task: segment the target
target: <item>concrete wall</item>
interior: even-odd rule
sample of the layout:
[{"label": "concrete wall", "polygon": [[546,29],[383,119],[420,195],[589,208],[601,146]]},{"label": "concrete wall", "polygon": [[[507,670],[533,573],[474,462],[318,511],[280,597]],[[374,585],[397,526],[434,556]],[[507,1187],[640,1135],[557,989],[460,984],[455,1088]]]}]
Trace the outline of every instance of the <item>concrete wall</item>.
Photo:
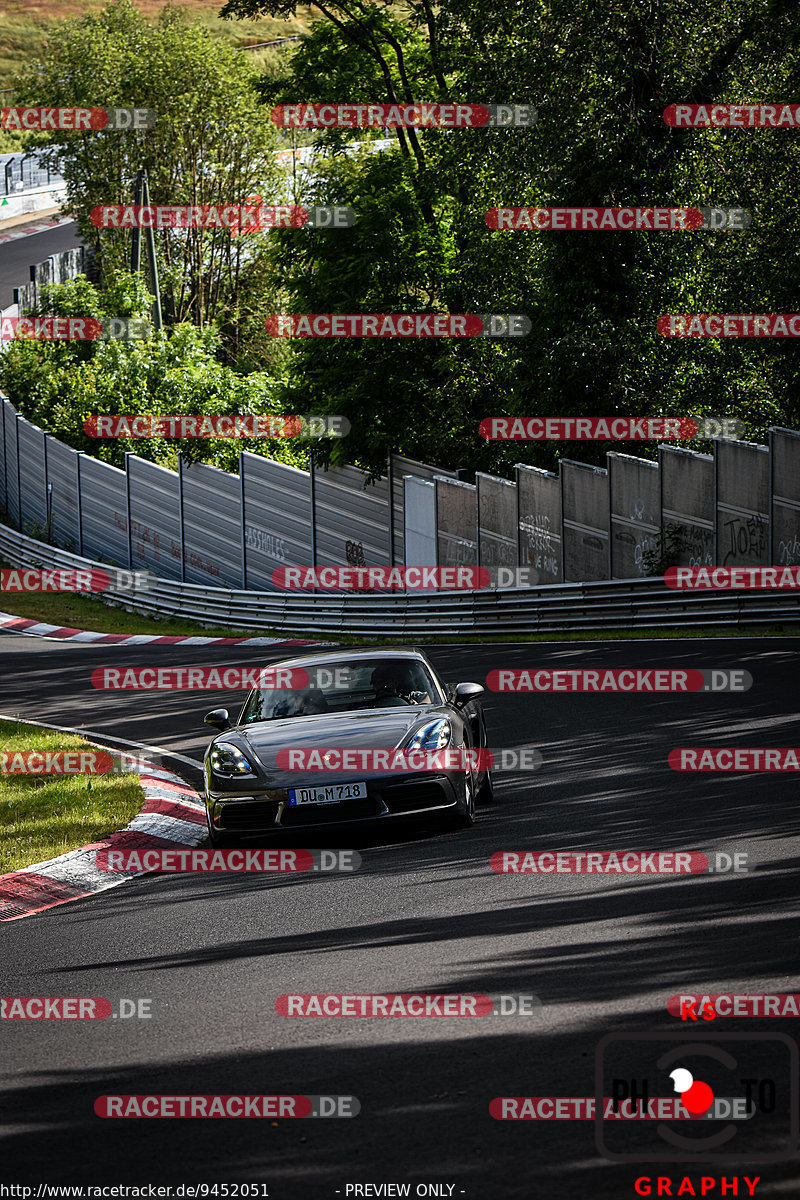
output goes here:
[{"label": "concrete wall", "polygon": [[561,485],[558,476],[537,468],[520,464],[515,467],[517,486],[519,555],[520,568],[528,569],[532,586],[563,582],[562,523]]},{"label": "concrete wall", "polygon": [[608,473],[606,469],[561,459],[560,464],[560,476],[562,488],[562,515],[564,570],[564,581],[585,582],[609,578],[609,544]]},{"label": "concrete wall", "polygon": [[477,567],[477,486],[437,476],[434,481],[436,489],[438,564],[443,567],[464,565]]},{"label": "concrete wall", "polygon": [[714,565],[715,551],[714,463],[711,456],[669,446],[659,445],[659,462],[661,478],[661,506],[662,528],[665,538],[671,527],[676,532],[678,557],[677,565],[697,567]]},{"label": "concrete wall", "polygon": [[647,557],[650,552],[658,553],[658,541],[660,530],[660,501],[659,468],[657,463],[614,452],[607,455],[610,509],[611,578],[627,579],[643,577],[649,575]]},{"label": "concrete wall", "polygon": [[132,570],[147,570],[160,577],[181,580],[181,537],[179,513],[179,478],[177,473],[128,453],[125,458],[128,477]]},{"label": "concrete wall", "polygon": [[500,567],[516,568],[518,563],[517,491],[515,483],[481,473],[476,473],[479,532],[478,552],[479,556],[479,565],[493,571]]},{"label": "concrete wall", "polygon": [[765,447],[745,442],[722,440],[716,444],[715,463],[716,491],[716,561],[723,566],[761,566],[770,564],[769,528],[770,516],[769,450]]},{"label": "concrete wall", "polygon": [[770,431],[772,516],[771,562],[779,565],[790,566],[800,565],[800,433],[776,428]]},{"label": "concrete wall", "polygon": [[240,454],[240,474],[243,481],[243,519],[245,544],[246,586],[255,590],[278,590],[272,580],[273,571],[284,566],[311,566],[311,518],[310,481],[308,472],[247,452]]},{"label": "concrete wall", "polygon": [[434,481],[404,476],[404,561],[406,566],[432,566],[437,564],[436,486]]}]

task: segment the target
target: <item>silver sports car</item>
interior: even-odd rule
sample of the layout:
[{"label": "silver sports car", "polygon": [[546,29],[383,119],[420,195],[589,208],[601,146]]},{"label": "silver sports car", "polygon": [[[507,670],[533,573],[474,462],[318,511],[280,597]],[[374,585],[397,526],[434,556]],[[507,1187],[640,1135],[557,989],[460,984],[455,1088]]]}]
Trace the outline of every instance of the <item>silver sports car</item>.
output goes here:
[{"label": "silver sports car", "polygon": [[292,830],[444,811],[460,826],[474,823],[476,802],[492,800],[493,789],[482,703],[483,686],[475,683],[445,684],[421,650],[404,648],[323,653],[285,660],[264,670],[275,673],[250,693],[235,723],[224,708],[208,713],[204,721],[222,731],[210,743],[205,758],[205,795],[209,836],[215,846],[256,837],[278,830]]}]

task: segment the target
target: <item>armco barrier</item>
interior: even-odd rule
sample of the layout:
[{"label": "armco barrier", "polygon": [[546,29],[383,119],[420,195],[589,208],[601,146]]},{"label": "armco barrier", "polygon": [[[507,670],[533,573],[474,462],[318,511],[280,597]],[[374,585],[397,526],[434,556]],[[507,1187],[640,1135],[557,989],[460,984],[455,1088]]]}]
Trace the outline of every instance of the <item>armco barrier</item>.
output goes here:
[{"label": "armco barrier", "polygon": [[[143,614],[182,618],[208,626],[245,630],[277,630],[287,635],[336,634],[412,639],[428,635],[505,637],[628,628],[647,628],[789,626],[800,625],[800,597],[795,593],[752,591],[686,593],[665,588],[661,579],[648,579],[544,586],[539,588],[400,595],[342,595],[244,592],[153,579],[146,594],[106,592],[108,601]],[[103,566],[40,542],[0,524],[0,556],[14,565],[53,567]]]}]

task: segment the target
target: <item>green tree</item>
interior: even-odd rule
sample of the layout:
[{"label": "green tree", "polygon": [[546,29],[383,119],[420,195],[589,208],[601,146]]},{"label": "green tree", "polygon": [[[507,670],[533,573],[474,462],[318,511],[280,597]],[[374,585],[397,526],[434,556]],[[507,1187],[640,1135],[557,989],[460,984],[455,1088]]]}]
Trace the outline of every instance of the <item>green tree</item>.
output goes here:
[{"label": "green tree", "polygon": [[[104,278],[110,280],[130,263],[131,232],[102,231],[93,225],[89,215],[95,206],[132,203],[134,180],[140,167],[147,171],[151,204],[208,205],[238,203],[257,193],[265,204],[280,203],[286,192],[286,178],[273,153],[279,146],[278,135],[256,93],[258,75],[246,58],[224,41],[214,38],[198,23],[183,25],[179,9],[164,8],[157,23],[148,24],[128,0],[113,0],[102,12],[61,23],[44,61],[32,63],[16,81],[15,104],[151,108],[158,114],[155,128],[134,132],[101,131],[39,134],[30,141],[50,144],[49,157],[61,162],[67,190],[66,208],[77,215],[80,235],[98,254]],[[232,238],[228,230],[166,230],[156,231],[162,305],[166,324],[219,322],[236,350],[236,326],[262,302],[268,283],[264,257],[271,235],[267,232]]]},{"label": "green tree", "polygon": [[[285,233],[279,236],[283,286],[299,311],[393,311],[408,308],[457,312],[527,312],[533,323],[532,335],[516,342],[472,341],[448,345],[309,343],[295,351],[292,394],[313,395],[332,412],[349,403],[362,414],[347,448],[374,467],[388,448],[408,448],[451,467],[466,462],[507,475],[516,460],[552,467],[558,454],[602,461],[608,445],[480,444],[476,424],[485,415],[734,415],[744,419],[753,439],[764,439],[769,423],[798,424],[796,342],[665,338],[656,333],[656,319],[665,312],[791,312],[797,310],[798,220],[793,194],[800,150],[794,130],[672,130],[661,118],[667,103],[790,101],[800,85],[800,23],[793,0],[654,0],[632,7],[627,0],[532,0],[499,8],[482,0],[455,0],[434,12],[421,2],[408,5],[406,26],[395,26],[400,7],[347,1],[319,6],[336,30],[308,43],[292,58],[292,78],[282,83],[282,99],[453,100],[533,103],[540,123],[531,130],[409,131],[397,139],[407,172],[363,158],[349,175],[337,163],[328,170],[331,194],[343,188],[357,212],[382,213],[384,226],[360,224],[346,240],[341,234],[290,244]],[[755,224],[745,234],[490,233],[483,214],[496,205],[655,205],[738,205],[752,210]],[[242,16],[295,11],[285,0],[231,0],[226,11]],[[315,58],[329,67],[324,77],[310,71]],[[414,47],[415,70],[401,69]],[[319,144],[337,149],[326,132]]]},{"label": "green tree", "polygon": [[[235,471],[240,448],[295,466],[307,467],[309,443],[292,439],[239,441],[235,439],[151,439],[98,440],[84,432],[85,418],[99,414],[182,415],[276,414],[283,411],[276,378],[263,371],[244,375],[219,361],[220,339],[217,330],[185,323],[138,341],[12,341],[0,356],[0,387],[23,415],[70,446],[117,466],[123,466],[126,451],[175,469],[179,450],[192,459]],[[119,272],[107,289],[101,292],[84,277],[62,285],[46,286],[36,312],[41,315],[107,317],[146,317],[152,299],[138,275]]]}]

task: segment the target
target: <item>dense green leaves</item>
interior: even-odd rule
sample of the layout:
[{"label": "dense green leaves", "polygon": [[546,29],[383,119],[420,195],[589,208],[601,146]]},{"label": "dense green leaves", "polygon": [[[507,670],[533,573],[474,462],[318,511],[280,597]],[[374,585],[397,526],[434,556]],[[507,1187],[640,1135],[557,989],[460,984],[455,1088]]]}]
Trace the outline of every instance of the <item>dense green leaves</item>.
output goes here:
[{"label": "dense green leaves", "polygon": [[[84,433],[85,418],[99,414],[167,415],[264,414],[283,412],[275,381],[265,371],[242,374],[219,362],[220,338],[215,330],[186,323],[140,341],[13,341],[0,356],[0,390],[11,396],[20,413],[71,446],[122,467],[126,450],[175,469],[179,449],[193,459],[236,471],[240,446],[294,466],[306,467],[308,443],[291,440],[255,440],[242,443],[232,439],[160,440],[97,440]],[[45,287],[38,312],[64,316],[147,316],[151,299],[138,276],[120,273],[106,291],[100,292],[84,278],[65,284]]]},{"label": "dense green leaves", "polygon": [[[671,102],[791,102],[800,92],[799,17],[788,0],[655,0],[632,6],[625,0],[558,0],[502,6],[456,0],[436,15],[437,51],[451,99],[534,104],[540,121],[534,129],[419,132],[421,155],[406,155],[404,173],[365,157],[347,174],[347,197],[361,218],[354,232],[293,245],[282,235],[280,268],[294,311],[388,312],[409,309],[460,312],[527,312],[534,332],[521,342],[421,343],[306,343],[297,352],[291,392],[297,399],[311,395],[334,411],[351,404],[361,415],[349,447],[375,466],[387,448],[400,448],[454,466],[469,463],[508,474],[516,460],[552,466],[555,449],[544,445],[481,445],[476,436],[477,420],[488,414],[610,415],[730,414],[745,419],[751,437],[764,440],[770,423],[798,424],[796,341],[667,339],[656,333],[656,319],[666,312],[790,312],[798,310],[798,131],[782,129],[673,130],[661,118]],[[755,220],[747,233],[498,233],[488,230],[483,215],[495,205],[637,205],[730,205],[750,209]],[[362,65],[351,99],[385,101],[369,52],[359,49],[360,4],[346,0],[336,7],[343,46],[330,83],[309,71],[315,61],[330,61],[332,34],[322,28],[293,60],[294,80],[283,81],[281,97],[302,101],[343,98],[340,83]],[[397,35],[415,54],[414,100],[443,99],[428,47],[426,72],[416,39],[431,32],[419,6],[411,8],[418,18]],[[602,460],[607,446],[562,446],[571,457]],[[254,13],[275,7],[255,0],[237,0],[230,11]],[[375,26],[395,20],[392,5],[370,9]],[[341,181],[342,168],[334,161],[329,178]],[[313,45],[323,38],[327,60]],[[384,223],[376,237],[376,211]]]},{"label": "dense green leaves", "polygon": [[[242,202],[252,194],[263,195],[265,205],[284,200],[285,178],[274,157],[279,137],[255,91],[258,77],[246,57],[196,24],[183,25],[176,10],[164,9],[157,24],[149,25],[128,0],[114,0],[101,12],[63,23],[45,61],[32,64],[19,81],[14,103],[42,105],[129,106],[156,110],[156,128],[135,132],[105,131],[37,135],[33,140],[53,145],[50,157],[60,159],[67,186],[67,208],[77,215],[81,236],[97,251],[106,280],[130,265],[131,231],[102,232],[89,221],[94,206],[133,203],[134,180],[140,168],[146,169],[152,205],[223,205]],[[233,238],[228,230],[165,230],[155,232],[165,322],[191,321],[202,326],[211,319],[226,322],[235,345],[234,326],[252,307],[253,278],[263,279],[268,232]]]},{"label": "dense green leaves", "polygon": [[[328,449],[380,472],[391,449],[438,462],[510,474],[516,460],[552,467],[558,453],[601,462],[608,445],[484,444],[476,430],[487,415],[736,415],[754,440],[765,440],[769,424],[799,425],[797,340],[663,338],[655,323],[664,312],[798,312],[800,134],[794,129],[670,129],[661,114],[670,102],[793,102],[800,93],[800,21],[795,0],[581,0],[515,0],[499,8],[482,0],[452,0],[434,12],[427,0],[399,4],[327,0],[309,38],[287,52],[285,70],[255,84],[246,64],[197,30],[183,31],[168,14],[154,30],[146,28],[127,0],[115,0],[103,14],[73,23],[39,74],[28,75],[30,102],[137,104],[160,111],[153,133],[64,138],[69,185],[85,231],[91,205],[127,198],[136,167],[148,166],[152,200],[199,203],[257,192],[275,199],[280,188],[269,172],[277,136],[268,115],[276,103],[450,101],[533,104],[540,115],[535,128],[393,131],[393,148],[379,149],[374,129],[284,134],[282,145],[315,143],[319,153],[295,200],[352,205],[359,219],[352,230],[284,230],[247,244],[160,235],[168,320],[219,321],[224,344],[257,393],[290,411],[343,413],[354,425],[350,438]],[[520,340],[271,340],[262,329],[265,315],[279,313],[528,313],[532,334]],[[492,232],[484,213],[496,206],[713,205],[750,209],[754,225],[744,233]],[[224,12],[235,18],[295,13],[287,0],[230,0]],[[125,235],[108,235],[100,244],[107,281],[115,280],[129,248]],[[210,357],[211,392],[229,403],[249,403],[232,382],[227,392]],[[93,349],[88,362],[121,348]]]}]

